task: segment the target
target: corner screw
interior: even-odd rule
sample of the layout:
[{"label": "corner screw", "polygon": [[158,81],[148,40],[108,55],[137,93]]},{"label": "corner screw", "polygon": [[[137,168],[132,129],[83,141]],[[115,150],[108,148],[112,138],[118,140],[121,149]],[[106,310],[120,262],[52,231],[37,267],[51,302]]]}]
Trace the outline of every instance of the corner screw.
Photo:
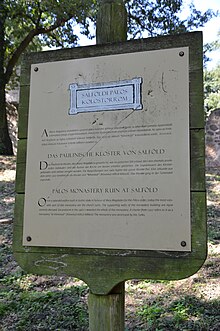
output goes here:
[{"label": "corner screw", "polygon": [[182,51],[180,51],[179,54],[180,57],[183,57],[184,56],[184,52]]},{"label": "corner screw", "polygon": [[40,69],[37,67],[35,67],[34,70],[36,72]]},{"label": "corner screw", "polygon": [[186,242],[185,241],[181,241],[181,246],[184,247],[186,246]]},{"label": "corner screw", "polygon": [[26,240],[29,242],[33,239],[29,236],[27,236]]}]

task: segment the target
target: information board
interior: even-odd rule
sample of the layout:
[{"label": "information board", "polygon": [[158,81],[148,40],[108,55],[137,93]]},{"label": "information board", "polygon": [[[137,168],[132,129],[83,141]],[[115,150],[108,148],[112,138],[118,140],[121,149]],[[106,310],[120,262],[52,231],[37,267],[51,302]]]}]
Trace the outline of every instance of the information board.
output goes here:
[{"label": "information board", "polygon": [[42,246],[119,249],[182,251],[191,251],[190,190],[189,110],[189,47],[177,47],[170,49],[156,50],[125,54],[118,54],[51,62],[32,64],[31,70],[29,113],[24,218],[23,246]]}]

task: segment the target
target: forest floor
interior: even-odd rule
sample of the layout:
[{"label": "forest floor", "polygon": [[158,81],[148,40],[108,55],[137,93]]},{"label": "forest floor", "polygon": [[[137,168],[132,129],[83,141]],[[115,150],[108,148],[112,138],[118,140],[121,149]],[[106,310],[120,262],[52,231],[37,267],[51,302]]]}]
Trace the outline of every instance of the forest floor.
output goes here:
[{"label": "forest floor", "polygon": [[[13,257],[12,248],[13,215],[15,195],[15,188],[14,190],[16,166],[14,157],[0,157],[0,190],[1,194],[0,207],[0,331],[18,330],[22,331],[49,330],[60,331],[75,330],[84,331],[88,330],[88,308],[87,304],[88,294],[88,288],[86,284],[75,278],[71,277],[39,276],[25,273],[17,264]],[[220,201],[219,197],[220,191],[220,171],[211,170],[206,173],[207,185],[208,244],[208,257],[202,268],[194,275],[184,280],[174,281],[131,280],[126,282],[125,315],[126,330],[141,331],[168,331],[172,330],[191,331],[195,330],[202,331],[220,331]]]}]

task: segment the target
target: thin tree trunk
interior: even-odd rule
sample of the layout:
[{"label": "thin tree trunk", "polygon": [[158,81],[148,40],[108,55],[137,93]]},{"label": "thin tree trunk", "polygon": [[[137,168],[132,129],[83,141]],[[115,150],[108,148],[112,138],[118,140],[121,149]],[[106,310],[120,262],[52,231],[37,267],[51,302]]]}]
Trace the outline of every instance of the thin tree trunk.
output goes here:
[{"label": "thin tree trunk", "polygon": [[0,1],[0,155],[13,155],[13,149],[11,140],[9,134],[7,119],[6,110],[6,106],[5,85],[4,60],[5,48],[5,14],[4,1]]}]

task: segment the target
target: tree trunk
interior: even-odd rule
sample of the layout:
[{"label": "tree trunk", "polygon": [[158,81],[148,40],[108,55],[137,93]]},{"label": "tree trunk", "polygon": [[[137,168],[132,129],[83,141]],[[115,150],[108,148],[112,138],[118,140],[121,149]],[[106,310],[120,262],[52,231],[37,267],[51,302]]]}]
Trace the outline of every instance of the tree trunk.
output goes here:
[{"label": "tree trunk", "polygon": [[11,140],[9,134],[7,119],[6,110],[6,106],[5,85],[4,61],[5,47],[5,14],[6,16],[4,5],[4,1],[0,1],[0,155],[13,155],[13,149]]},{"label": "tree trunk", "polygon": [[2,85],[0,81],[0,84],[0,109],[0,155],[13,155],[13,149],[11,139],[9,135],[8,125],[7,120],[6,110],[5,93],[4,84],[2,88]]}]

